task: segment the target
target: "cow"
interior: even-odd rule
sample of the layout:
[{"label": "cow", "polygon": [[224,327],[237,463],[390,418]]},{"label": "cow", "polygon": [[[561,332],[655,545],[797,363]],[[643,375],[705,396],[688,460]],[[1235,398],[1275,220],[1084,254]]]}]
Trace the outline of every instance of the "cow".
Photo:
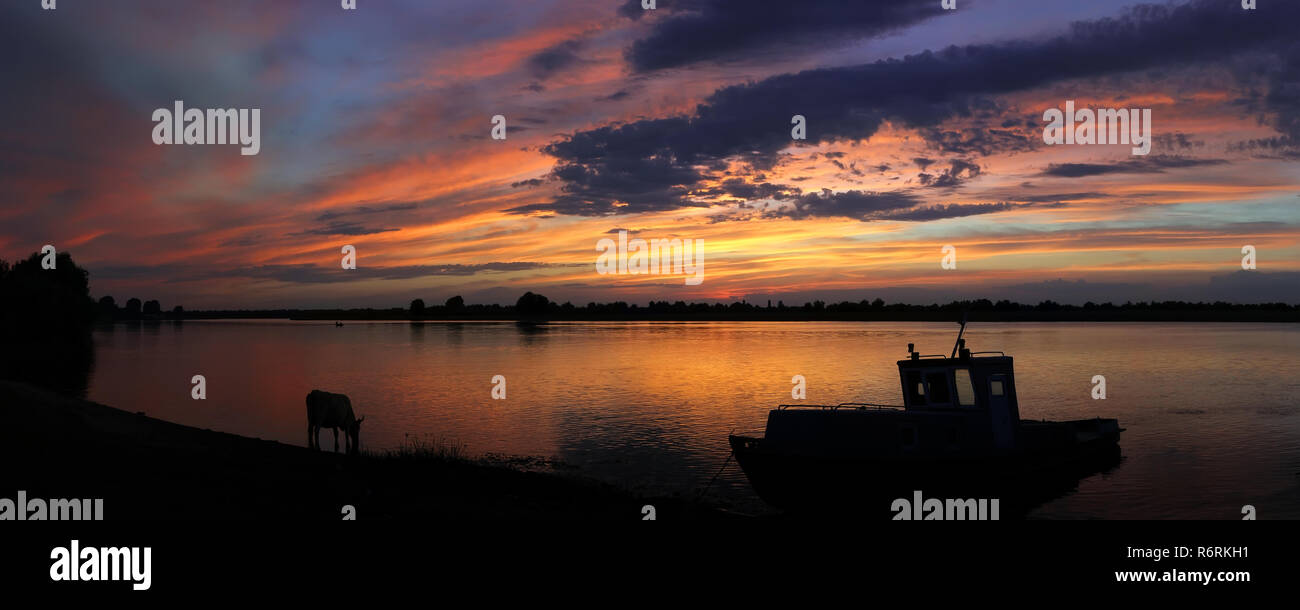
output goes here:
[{"label": "cow", "polygon": [[345,452],[355,456],[359,451],[359,430],[364,417],[356,418],[349,399],[346,395],[327,392],[313,389],[306,397],[308,424],[308,447],[319,450],[319,433],[322,428],[333,428],[335,442],[334,451],[338,452],[338,437],[340,427],[345,433]]}]

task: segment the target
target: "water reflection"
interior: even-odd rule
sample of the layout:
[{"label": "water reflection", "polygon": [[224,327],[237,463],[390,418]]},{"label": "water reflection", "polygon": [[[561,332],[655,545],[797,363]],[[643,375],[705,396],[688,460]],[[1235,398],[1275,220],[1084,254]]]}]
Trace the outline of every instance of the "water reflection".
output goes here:
[{"label": "water reflection", "polygon": [[[367,415],[366,448],[396,447],[407,434],[450,439],[475,454],[498,453],[554,458],[577,467],[579,474],[658,493],[691,493],[707,482],[728,457],[727,435],[734,430],[763,429],[768,409],[791,400],[791,376],[806,376],[809,402],[897,401],[900,389],[895,363],[913,341],[924,354],[950,350],[956,325],[915,323],[558,323],[523,325],[496,322],[324,324],[246,321],[190,321],[185,325],[121,326],[97,331],[93,371],[87,363],[91,400],[196,426],[303,445],[303,397],[312,387],[349,394],[359,414]],[[1300,331],[1291,324],[1133,324],[983,324],[966,330],[972,348],[1004,350],[1015,358],[1021,413],[1024,418],[1059,420],[1115,416],[1123,427],[1123,466],[1067,485],[1078,490],[1034,508],[1031,518],[1239,518],[1240,505],[1251,504],[1277,518],[1300,518],[1294,465],[1300,461],[1300,412],[1294,405],[1300,370],[1292,355],[1300,348]],[[765,510],[735,463],[709,488],[709,497],[749,513]],[[208,401],[189,401],[189,380],[194,373],[208,376]],[[1107,376],[1108,400],[1092,400],[1089,381],[1095,373]],[[492,400],[490,379],[499,374],[508,378],[508,399]]]},{"label": "water reflection", "polygon": [[515,322],[514,326],[520,338],[520,344],[527,346],[533,345],[542,339],[545,339],[550,330],[550,326],[545,322],[529,321],[521,320]]}]

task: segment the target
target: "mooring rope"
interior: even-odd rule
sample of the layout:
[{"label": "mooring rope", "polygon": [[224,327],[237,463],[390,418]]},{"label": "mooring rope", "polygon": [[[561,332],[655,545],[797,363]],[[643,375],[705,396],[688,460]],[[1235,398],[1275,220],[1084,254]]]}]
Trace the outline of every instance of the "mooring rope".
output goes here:
[{"label": "mooring rope", "polygon": [[697,501],[703,498],[707,491],[720,475],[729,463],[734,455],[734,451],[731,451],[720,468],[697,496]]}]

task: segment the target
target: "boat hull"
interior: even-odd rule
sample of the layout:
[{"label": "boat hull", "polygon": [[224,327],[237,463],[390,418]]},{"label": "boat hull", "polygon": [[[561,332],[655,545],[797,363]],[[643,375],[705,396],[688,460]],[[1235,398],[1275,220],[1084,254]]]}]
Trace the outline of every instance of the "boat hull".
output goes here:
[{"label": "boat hull", "polygon": [[758,495],[769,504],[788,511],[819,510],[849,510],[875,516],[891,515],[891,504],[895,498],[910,498],[918,491],[931,498],[999,498],[1003,516],[1021,515],[1039,504],[1074,490],[1081,479],[1113,468],[1120,462],[1118,422],[1098,419],[1073,422],[1024,422],[1022,426],[1026,449],[1001,455],[967,455],[916,457],[874,455],[867,446],[857,455],[821,455],[766,443],[762,437],[735,435],[728,438],[734,455]]}]

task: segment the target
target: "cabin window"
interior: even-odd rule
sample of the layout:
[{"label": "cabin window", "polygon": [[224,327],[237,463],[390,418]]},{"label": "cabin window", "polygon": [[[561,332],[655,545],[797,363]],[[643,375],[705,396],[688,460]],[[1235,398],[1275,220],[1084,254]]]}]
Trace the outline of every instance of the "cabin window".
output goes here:
[{"label": "cabin window", "polygon": [[928,390],[929,400],[931,404],[949,404],[951,400],[946,371],[940,371],[927,374],[926,379]]},{"label": "cabin window", "polygon": [[958,401],[961,406],[975,406],[975,393],[969,370],[964,368],[959,368],[954,370],[954,377]]},{"label": "cabin window", "polygon": [[1002,380],[991,380],[990,383],[991,392],[992,396],[1004,396],[1004,388]]},{"label": "cabin window", "polygon": [[918,405],[925,405],[925,390],[920,373],[913,371],[906,374],[909,404]]}]

